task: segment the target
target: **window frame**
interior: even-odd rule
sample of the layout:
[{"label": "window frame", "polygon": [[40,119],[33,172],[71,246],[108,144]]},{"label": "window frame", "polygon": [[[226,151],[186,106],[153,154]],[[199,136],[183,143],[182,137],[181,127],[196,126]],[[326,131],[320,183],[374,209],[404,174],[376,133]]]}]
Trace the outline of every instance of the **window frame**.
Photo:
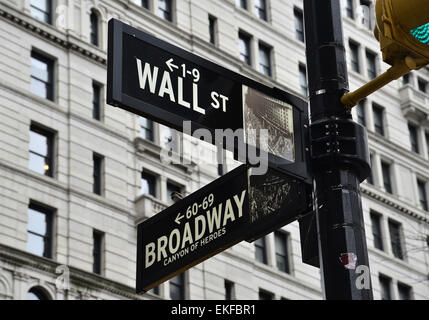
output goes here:
[{"label": "window frame", "polygon": [[[155,133],[154,122],[151,120],[144,117],[139,117],[139,125],[140,129],[139,133],[139,137],[146,140],[153,142],[155,141]],[[142,125],[142,119],[144,119],[146,120],[146,124],[149,124],[149,127],[146,127]],[[145,132],[144,137],[142,133],[142,132]]]},{"label": "window frame", "polygon": [[[252,55],[251,48],[252,36],[240,30],[238,33],[238,39],[239,43],[238,47],[239,51],[239,57],[241,61],[245,64],[249,66],[252,66]],[[247,55],[242,53],[241,48],[241,42],[244,43],[244,47],[247,51]]]},{"label": "window frame", "polygon": [[[291,268],[290,253],[289,242],[290,236],[288,233],[281,231],[275,231],[274,234],[275,252],[276,266],[279,271],[289,274],[291,274]],[[284,253],[280,252],[279,253],[278,243],[282,243],[284,247],[282,248],[286,251]],[[283,263],[285,267],[284,271],[279,265],[279,258],[283,260]]]},{"label": "window frame", "polygon": [[93,249],[92,253],[93,261],[93,265],[92,272],[101,275],[105,274],[104,273],[104,260],[105,238],[105,233],[101,231],[94,229],[93,230]]},{"label": "window frame", "polygon": [[[37,96],[43,99],[55,102],[55,96],[54,92],[55,88],[54,80],[54,76],[55,60],[44,54],[39,51],[32,49],[30,59],[34,59],[47,65],[47,81],[39,78],[30,71],[30,91]],[[46,96],[39,95],[39,94],[31,90],[31,85],[32,79],[41,82],[45,85],[46,89]]]},{"label": "window frame", "polygon": [[350,58],[350,62],[352,71],[353,71],[360,74],[361,72],[361,63],[359,54],[360,48],[360,44],[357,42],[351,39],[349,40]]},{"label": "window frame", "polygon": [[92,155],[93,163],[93,188],[92,192],[95,194],[102,196],[104,195],[104,175],[105,157],[102,155],[95,152],[93,152],[93,157]]},{"label": "window frame", "polygon": [[[162,0],[158,0],[157,12],[157,16],[164,20],[168,21],[172,23],[174,22],[174,5],[173,0]],[[164,9],[160,7],[160,3],[163,1],[166,3],[167,10],[164,10]],[[168,10],[169,8],[169,12]],[[167,16],[166,14],[167,12]]]},{"label": "window frame", "polygon": [[378,74],[377,67],[377,59],[378,55],[366,48],[365,53],[367,69],[367,74],[368,78],[372,80],[372,79],[376,78]]},{"label": "window frame", "polygon": [[[265,236],[262,236],[254,241],[255,251],[255,260],[260,263],[267,265],[268,264],[267,243]],[[261,250],[262,255],[262,259],[260,259],[257,251],[260,250]],[[261,242],[263,243],[258,243]]]},{"label": "window frame", "polygon": [[[294,13],[295,33],[295,39],[303,43],[305,43],[305,33],[304,16],[303,11],[297,7],[294,7]],[[301,31],[299,28],[300,26],[302,29]]]},{"label": "window frame", "polygon": [[383,182],[383,186],[386,192],[390,194],[394,194],[393,193],[392,172],[391,163],[383,160],[381,162],[381,166]]},{"label": "window frame", "polygon": [[409,121],[408,126],[409,136],[411,148],[411,151],[418,154],[420,153],[419,141],[418,128],[416,125],[410,122]]},{"label": "window frame", "polygon": [[[272,59],[273,51],[273,47],[266,44],[262,42],[258,42],[258,71],[264,75],[268,77],[273,78],[273,63]],[[264,65],[261,61],[261,51],[268,59],[268,66]],[[268,73],[265,72],[267,69]]]},{"label": "window frame", "polygon": [[[53,246],[54,234],[54,221],[55,209],[52,208],[38,202],[30,201],[27,211],[27,216],[29,221],[30,209],[44,215],[46,220],[46,234],[44,235],[39,234],[33,231],[28,230],[28,223],[27,226],[27,236],[29,232],[30,233],[42,238],[44,244],[43,253],[41,256],[49,259],[53,259],[53,250],[54,244]],[[28,246],[26,251],[32,254],[39,255],[35,253],[28,251]],[[28,245],[28,236],[27,238],[27,247]]]},{"label": "window frame", "polygon": [[[390,219],[388,219],[388,224],[390,240],[392,253],[394,257],[399,259],[401,260],[405,260],[403,240],[402,231],[402,224],[394,220]],[[397,239],[395,238],[396,234],[392,234],[393,229],[397,234]],[[395,227],[395,229],[392,228]]]},{"label": "window frame", "polygon": [[[48,165],[49,169],[45,171],[44,175],[54,178],[55,164],[55,160],[54,162],[55,157],[54,152],[55,139],[56,133],[44,127],[32,122],[30,125],[29,131],[31,131],[43,136],[46,137],[47,143],[47,154],[45,155],[40,154],[30,149],[31,143],[31,134],[29,140],[29,166],[30,168],[31,154],[32,153],[37,156],[45,158],[45,165]],[[28,168],[32,171],[38,173],[38,172]]]},{"label": "window frame", "polygon": [[379,213],[372,210],[370,212],[371,230],[373,238],[373,242],[374,248],[378,249],[379,250],[384,251],[384,244],[382,226],[382,215]]},{"label": "window frame", "polygon": [[[254,13],[257,18],[267,22],[269,21],[268,8],[269,7],[268,0],[253,0],[254,9]],[[263,3],[263,7],[261,7],[257,6],[257,1],[262,1]],[[261,14],[262,12],[262,16]]]},{"label": "window frame", "polygon": [[[379,274],[379,276],[380,292],[381,300],[392,300],[392,279],[389,277],[382,274]],[[387,294],[387,299],[384,299],[382,295]],[[385,291],[383,290],[388,289]]]},{"label": "window frame", "polygon": [[[157,187],[158,183],[158,179],[157,175],[154,174],[143,169],[141,172],[141,180],[146,180],[150,182],[151,178],[153,183],[152,185],[153,185],[152,191],[153,189],[153,193],[152,195],[151,190],[150,183],[148,183],[149,188],[148,189],[148,193],[142,193],[143,185],[141,185],[140,190],[140,194],[143,195],[147,195],[157,198],[158,192]],[[150,179],[148,179],[144,178],[146,177]]]},{"label": "window frame", "polygon": [[[299,84],[301,91],[302,94],[307,97],[309,88],[308,86],[307,69],[306,65],[302,63],[299,63],[298,67],[299,77]],[[305,80],[305,87],[304,84],[304,78]]]},{"label": "window frame", "polygon": [[212,45],[217,46],[218,44],[217,34],[218,32],[218,18],[210,14],[208,14],[209,28],[209,41]]},{"label": "window frame", "polygon": [[[417,183],[418,197],[419,203],[421,207],[424,211],[429,211],[428,199],[427,194],[427,184],[425,181],[418,178],[417,179]],[[422,198],[421,196],[423,196],[423,200]]]},{"label": "window frame", "polygon": [[[182,272],[169,280],[170,294],[171,301],[172,300],[184,300],[186,297],[186,283],[185,274],[186,273]],[[173,296],[172,291],[172,287],[178,288],[178,296]]]},{"label": "window frame", "polygon": [[102,107],[103,85],[93,80],[92,85],[92,118],[99,121],[102,121]]},{"label": "window frame", "polygon": [[[385,108],[375,103],[372,104],[374,123],[374,132],[382,136],[385,136],[386,132],[385,131],[385,121],[384,116],[385,112]],[[382,122],[379,125],[378,122]]]},{"label": "window frame", "polygon": [[100,13],[94,8],[93,7],[90,11],[89,22],[89,42],[93,45],[97,47],[100,47],[100,38],[101,40],[100,31],[100,22],[101,18],[100,17]]},{"label": "window frame", "polygon": [[[48,11],[46,12],[44,11],[32,4],[32,1],[30,0],[29,3],[29,7],[31,15],[31,16],[39,21],[40,21],[47,24],[52,25],[52,20],[53,9],[53,5],[52,0],[47,0],[46,2]],[[33,16],[33,10],[37,10],[37,11],[42,13],[47,16],[47,20],[42,20],[38,19],[34,14]]]}]

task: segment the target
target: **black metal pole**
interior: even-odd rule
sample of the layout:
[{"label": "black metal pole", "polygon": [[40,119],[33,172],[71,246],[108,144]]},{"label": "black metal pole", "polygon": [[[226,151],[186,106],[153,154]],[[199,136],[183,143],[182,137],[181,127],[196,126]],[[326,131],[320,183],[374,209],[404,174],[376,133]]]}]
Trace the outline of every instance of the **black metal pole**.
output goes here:
[{"label": "black metal pole", "polygon": [[325,299],[358,300],[373,300],[370,278],[368,258],[359,184],[368,176],[370,171],[366,129],[353,121],[350,112],[342,105],[340,98],[348,89],[348,80],[342,29],[341,12],[339,0],[304,0],[305,28],[307,52],[307,63],[311,116],[310,133],[311,157],[317,207],[316,209],[320,265]]}]

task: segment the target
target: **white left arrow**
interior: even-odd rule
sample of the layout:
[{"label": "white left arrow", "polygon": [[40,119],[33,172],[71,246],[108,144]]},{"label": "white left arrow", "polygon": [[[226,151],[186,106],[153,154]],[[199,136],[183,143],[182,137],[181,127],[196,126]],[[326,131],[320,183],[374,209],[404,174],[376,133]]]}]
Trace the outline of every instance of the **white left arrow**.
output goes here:
[{"label": "white left arrow", "polygon": [[176,218],[175,221],[176,223],[180,225],[180,221],[184,216],[179,213]]},{"label": "white left arrow", "polygon": [[173,64],[173,58],[170,58],[170,59],[166,61],[166,64],[170,71],[171,73],[173,70],[173,68],[178,69],[179,67],[177,65]]}]

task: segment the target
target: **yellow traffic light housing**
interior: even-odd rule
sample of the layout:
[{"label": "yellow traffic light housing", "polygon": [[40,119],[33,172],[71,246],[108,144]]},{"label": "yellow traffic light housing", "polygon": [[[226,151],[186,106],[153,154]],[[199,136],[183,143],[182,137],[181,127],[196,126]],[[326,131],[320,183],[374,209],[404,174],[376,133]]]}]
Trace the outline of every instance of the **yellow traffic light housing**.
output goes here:
[{"label": "yellow traffic light housing", "polygon": [[382,52],[384,61],[392,66],[391,68],[359,89],[342,97],[341,101],[347,108],[351,108],[364,98],[388,83],[397,79],[411,70],[421,68],[429,63],[429,0],[376,0],[375,8],[377,23],[374,32],[375,37],[380,43],[380,48]]}]

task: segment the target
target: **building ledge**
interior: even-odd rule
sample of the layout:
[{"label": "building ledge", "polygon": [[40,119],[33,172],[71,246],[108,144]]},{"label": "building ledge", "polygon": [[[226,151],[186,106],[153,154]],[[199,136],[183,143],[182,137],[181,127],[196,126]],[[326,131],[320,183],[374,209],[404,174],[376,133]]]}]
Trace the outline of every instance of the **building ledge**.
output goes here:
[{"label": "building ledge", "polygon": [[399,89],[399,93],[401,101],[401,109],[403,114],[405,118],[413,120],[424,125],[429,125],[429,96],[408,84]]}]

